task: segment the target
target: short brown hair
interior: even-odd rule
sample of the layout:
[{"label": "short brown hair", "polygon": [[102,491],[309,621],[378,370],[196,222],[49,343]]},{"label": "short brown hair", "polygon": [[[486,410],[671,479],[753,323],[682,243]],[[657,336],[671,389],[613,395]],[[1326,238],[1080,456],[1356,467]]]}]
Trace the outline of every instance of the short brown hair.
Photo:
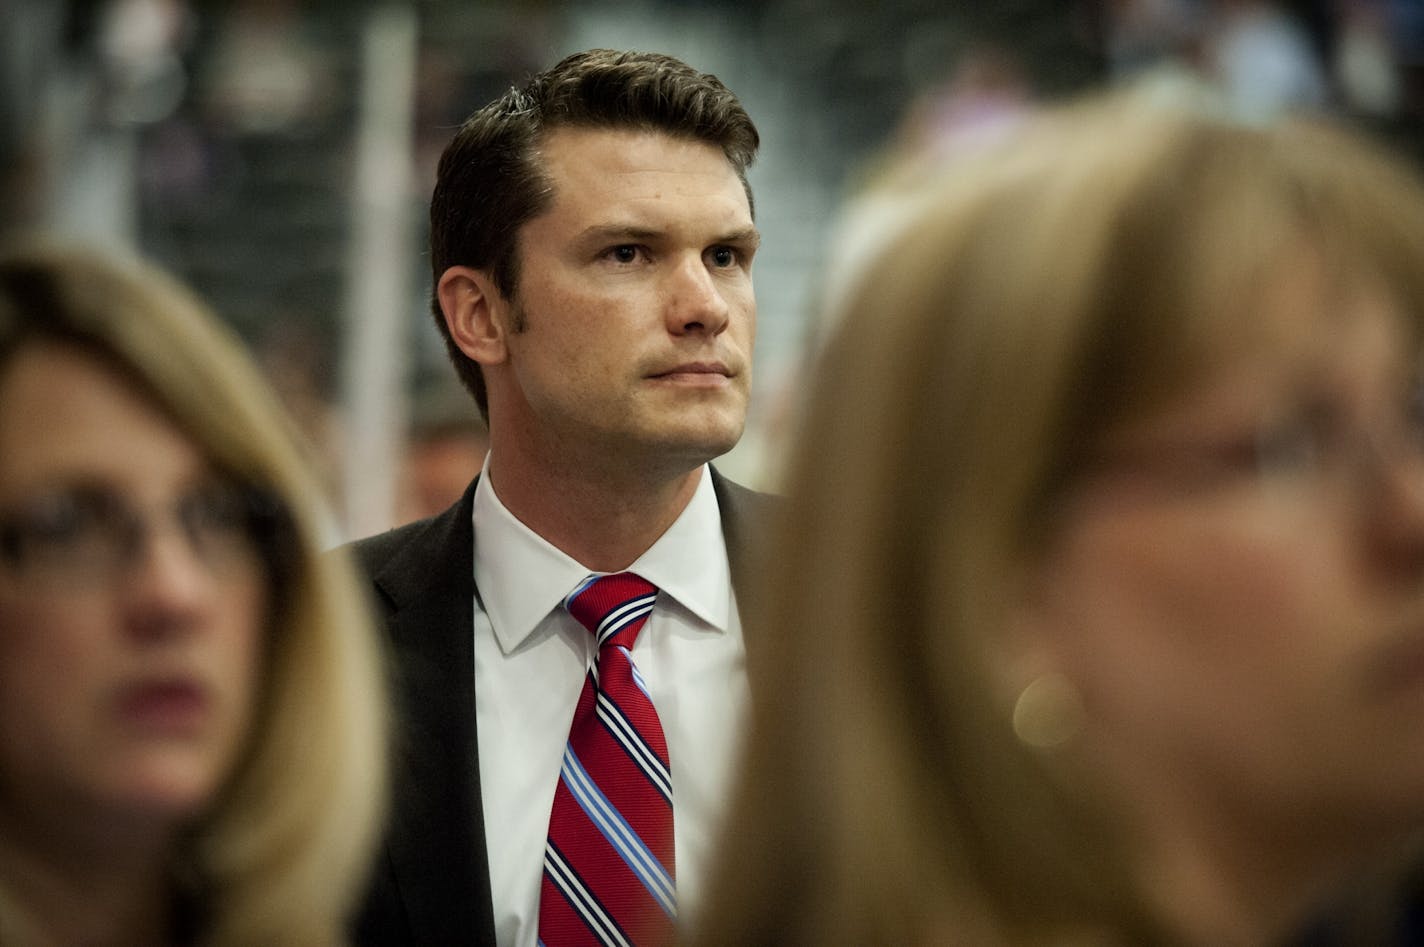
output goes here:
[{"label": "short brown hair", "polygon": [[[552,200],[551,186],[536,154],[536,146],[546,132],[559,127],[610,128],[654,131],[720,146],[752,201],[745,174],[759,147],[758,131],[734,94],[715,76],[697,71],[676,58],[660,54],[596,49],[571,55],[473,114],[466,120],[441,157],[430,209],[430,250],[434,283],[450,266],[463,265],[487,271],[501,295],[514,297],[519,279],[518,230],[546,209]],[[432,312],[459,377],[487,416],[486,392],[480,367],[457,348],[445,323],[436,293],[432,293]]]}]

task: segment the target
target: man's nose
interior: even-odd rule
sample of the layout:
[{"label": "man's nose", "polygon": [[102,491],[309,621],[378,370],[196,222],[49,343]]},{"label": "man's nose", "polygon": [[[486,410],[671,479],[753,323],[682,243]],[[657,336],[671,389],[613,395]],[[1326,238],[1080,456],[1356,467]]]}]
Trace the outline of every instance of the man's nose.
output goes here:
[{"label": "man's nose", "polygon": [[714,336],[726,328],[730,314],[730,307],[708,266],[699,255],[681,262],[668,277],[665,311],[669,331],[676,335],[699,332]]}]

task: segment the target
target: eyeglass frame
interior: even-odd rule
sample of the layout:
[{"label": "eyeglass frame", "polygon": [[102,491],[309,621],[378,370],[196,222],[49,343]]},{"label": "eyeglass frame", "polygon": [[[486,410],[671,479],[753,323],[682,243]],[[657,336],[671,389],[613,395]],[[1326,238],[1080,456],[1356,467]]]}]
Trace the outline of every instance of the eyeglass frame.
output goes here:
[{"label": "eyeglass frame", "polygon": [[1170,481],[1191,494],[1211,489],[1236,475],[1260,482],[1310,472],[1340,480],[1348,474],[1360,491],[1378,482],[1387,470],[1406,462],[1419,465],[1421,493],[1424,493],[1424,378],[1411,385],[1404,407],[1390,412],[1390,421],[1365,424],[1347,419],[1327,398],[1258,425],[1247,438],[1203,440],[1187,444],[1161,444],[1089,454],[1085,473],[1091,479],[1147,476],[1158,480],[1165,471],[1175,474]]},{"label": "eyeglass frame", "polygon": [[[0,508],[0,575],[7,574],[21,590],[69,592],[116,586],[132,573],[162,531],[172,531],[181,536],[188,552],[219,580],[231,574],[215,557],[214,536],[202,537],[204,525],[197,517],[205,512],[192,505],[199,500],[221,498],[238,520],[226,526],[239,530],[247,549],[232,551],[249,553],[279,598],[288,583],[291,566],[297,561],[295,526],[290,511],[274,490],[242,482],[209,479],[162,504],[139,505],[109,487],[81,483],[43,492]],[[37,508],[46,503],[72,505],[63,515],[89,517],[76,528],[87,529],[90,535],[49,540],[68,549],[50,549],[51,561],[25,563],[25,546],[46,541]],[[84,543],[97,544],[86,550],[80,547]]]}]

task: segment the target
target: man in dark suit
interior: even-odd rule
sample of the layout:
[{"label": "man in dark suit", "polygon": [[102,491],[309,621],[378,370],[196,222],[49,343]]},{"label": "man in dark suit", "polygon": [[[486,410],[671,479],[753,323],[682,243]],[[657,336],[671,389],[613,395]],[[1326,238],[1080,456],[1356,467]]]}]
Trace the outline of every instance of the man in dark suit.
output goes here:
[{"label": "man in dark suit", "polygon": [[755,126],[723,83],[670,57],[596,50],[568,58],[471,116],[443,154],[431,206],[434,313],[457,370],[488,421],[490,450],[484,471],[449,512],[355,544],[389,630],[399,696],[394,808],[376,882],[356,927],[359,944],[533,944],[551,939],[540,919],[551,811],[576,705],[594,666],[599,646],[562,604],[599,575],[630,572],[653,585],[657,600],[631,651],[634,676],[659,717],[670,761],[678,917],[695,906],[720,823],[747,693],[738,594],[744,599],[748,535],[765,516],[767,499],[728,482],[707,464],[737,443],[746,416],[755,320],[750,268],[759,241],[745,172],[759,144]]}]

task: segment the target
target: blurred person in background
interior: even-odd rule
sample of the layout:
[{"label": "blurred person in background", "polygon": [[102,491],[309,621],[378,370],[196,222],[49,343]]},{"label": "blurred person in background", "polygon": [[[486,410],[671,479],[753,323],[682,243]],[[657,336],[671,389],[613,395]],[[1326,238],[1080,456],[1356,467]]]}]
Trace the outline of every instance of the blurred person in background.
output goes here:
[{"label": "blurred person in background", "polygon": [[[1424,418],[1419,381],[1424,334],[1424,191],[1409,167],[1338,130],[1297,123],[1247,128],[1122,97],[1053,111],[925,190],[919,214],[867,264],[821,365],[789,480],[791,506],[769,549],[763,604],[747,623],[754,723],[729,831],[694,944],[1270,944],[1289,938],[1361,878],[1388,904],[1396,868],[1412,858],[1424,820]],[[1385,910],[1368,929],[1339,924],[1363,943],[1389,943],[1398,919]]]},{"label": "blurred person in background", "polygon": [[470,410],[467,396],[452,379],[449,388],[443,386],[416,396],[405,440],[397,489],[396,523],[405,523],[437,515],[458,500],[474,476],[481,470],[488,447],[488,433],[482,418]]},{"label": "blurred person in background", "polygon": [[431,204],[433,311],[457,371],[489,425],[486,466],[455,505],[437,516],[363,541],[355,549],[371,578],[396,656],[401,714],[395,801],[380,875],[358,926],[357,940],[369,945],[490,943],[558,947],[595,936],[624,943],[665,943],[695,905],[709,853],[719,834],[746,701],[745,661],[738,605],[745,589],[749,537],[766,517],[766,499],[723,479],[708,463],[734,446],[745,424],[755,326],[752,263],[759,242],[745,173],[760,142],[751,118],[721,81],[665,55],[594,50],[569,57],[470,116],[443,154]]},{"label": "blurred person in background", "polygon": [[0,252],[0,942],[8,945],[335,944],[367,873],[384,804],[385,694],[378,642],[347,561],[321,554],[313,505],[320,495],[291,441],[289,426],[241,347],[189,293],[157,270],[78,249],[28,243]]},{"label": "blurred person in background", "polygon": [[1242,116],[1248,119],[1269,120],[1286,111],[1319,110],[1329,105],[1329,85],[1326,67],[1302,22],[1274,0],[1214,0],[1209,4],[1203,53],[1207,73],[1217,82]]},{"label": "blurred person in background", "polygon": [[[821,300],[836,300],[863,275],[862,265],[873,256],[873,249],[888,239],[918,209],[924,186],[960,157],[990,145],[1006,135],[1033,113],[1038,101],[1024,63],[1011,50],[983,42],[959,55],[946,77],[916,95],[899,122],[895,132],[870,163],[836,213],[825,247],[830,260],[816,290]],[[825,305],[816,307],[821,319],[812,325],[812,349],[831,327],[828,318],[840,313]]]}]

